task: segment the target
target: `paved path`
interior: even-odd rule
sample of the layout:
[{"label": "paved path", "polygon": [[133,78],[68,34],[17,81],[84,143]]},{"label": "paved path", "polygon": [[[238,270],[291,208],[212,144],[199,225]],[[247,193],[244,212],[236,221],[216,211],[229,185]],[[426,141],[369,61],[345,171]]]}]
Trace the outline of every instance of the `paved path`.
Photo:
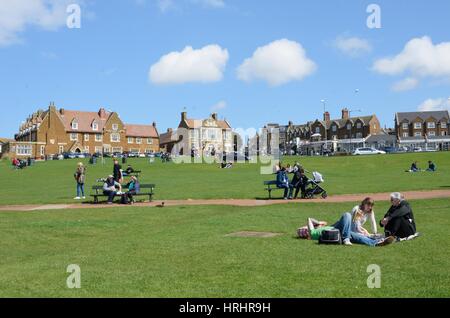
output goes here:
[{"label": "paved path", "polygon": [[[377,201],[388,201],[390,193],[377,193],[375,194],[351,194],[330,196],[325,200],[321,199],[305,200],[266,200],[244,199],[221,199],[199,200],[172,200],[156,201],[149,203],[138,203],[132,206],[147,207],[175,206],[200,205],[217,205],[240,206],[265,206],[277,204],[292,204],[315,203],[359,202],[366,196],[370,196]],[[30,211],[53,210],[97,208],[109,208],[128,207],[130,206],[116,204],[112,205],[100,204],[82,204],[59,204],[37,205],[22,205],[0,206],[0,211]],[[450,188],[443,190],[421,191],[410,191],[402,192],[407,200],[417,199],[450,198]]]}]

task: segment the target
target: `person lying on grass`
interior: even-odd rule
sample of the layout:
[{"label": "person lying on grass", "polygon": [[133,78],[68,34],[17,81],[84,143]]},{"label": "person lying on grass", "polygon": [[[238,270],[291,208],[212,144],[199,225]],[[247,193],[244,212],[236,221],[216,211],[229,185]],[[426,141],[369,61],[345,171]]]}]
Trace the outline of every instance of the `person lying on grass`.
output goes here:
[{"label": "person lying on grass", "polygon": [[385,228],[385,235],[396,236],[399,240],[407,238],[413,238],[419,235],[416,231],[416,226],[414,216],[411,208],[409,203],[405,201],[403,196],[400,192],[395,192],[390,195],[391,206],[387,212],[384,217],[380,222],[380,226]]},{"label": "person lying on grass", "polygon": [[369,231],[364,228],[364,225],[368,219],[370,219],[372,235],[377,235],[377,223],[375,217],[375,213],[373,209],[375,203],[373,199],[368,197],[362,201],[360,205],[355,206],[352,211],[352,222],[351,231],[361,234],[365,236],[370,236]]},{"label": "person lying on grass", "polygon": [[384,246],[394,242],[395,238],[391,236],[387,237],[383,239],[374,239],[355,232],[351,232],[351,214],[347,212],[343,214],[339,221],[332,226],[327,226],[327,222],[323,221],[318,221],[312,218],[308,218],[308,222],[307,225],[298,229],[297,232],[299,238],[313,240],[319,240],[320,237],[323,231],[327,230],[338,229],[340,232],[343,239],[343,244],[349,246],[353,244],[351,243],[361,244],[369,246]]}]

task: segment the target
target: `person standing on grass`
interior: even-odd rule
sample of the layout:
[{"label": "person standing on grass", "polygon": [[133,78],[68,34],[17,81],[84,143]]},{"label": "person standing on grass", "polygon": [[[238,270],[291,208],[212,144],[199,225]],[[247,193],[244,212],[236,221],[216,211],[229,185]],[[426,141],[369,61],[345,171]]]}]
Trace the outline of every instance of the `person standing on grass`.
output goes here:
[{"label": "person standing on grass", "polygon": [[367,220],[370,219],[371,227],[372,234],[377,234],[377,224],[375,218],[375,214],[373,208],[375,203],[373,199],[368,197],[362,201],[360,205],[355,206],[352,211],[352,231],[361,234],[365,236],[370,236],[370,233],[363,227]]},{"label": "person standing on grass", "polygon": [[116,195],[122,192],[122,189],[121,184],[114,180],[114,176],[110,175],[105,181],[103,187],[103,194],[107,196],[108,196],[108,204],[112,204],[114,199]]},{"label": "person standing on grass", "polygon": [[123,178],[122,173],[122,168],[118,161],[119,160],[114,160],[113,173],[113,177],[115,182],[121,183]]},{"label": "person standing on grass", "polygon": [[77,166],[77,168],[75,172],[74,177],[77,183],[77,195],[74,199],[76,200],[85,199],[85,194],[84,189],[86,169],[83,163],[79,162]]},{"label": "person standing on grass", "polygon": [[380,226],[385,228],[385,235],[391,235],[396,237],[400,239],[407,238],[411,236],[417,236],[416,230],[416,226],[414,216],[411,208],[409,203],[405,201],[403,196],[400,192],[395,192],[390,195],[391,207],[387,212],[384,217],[380,222]]}]

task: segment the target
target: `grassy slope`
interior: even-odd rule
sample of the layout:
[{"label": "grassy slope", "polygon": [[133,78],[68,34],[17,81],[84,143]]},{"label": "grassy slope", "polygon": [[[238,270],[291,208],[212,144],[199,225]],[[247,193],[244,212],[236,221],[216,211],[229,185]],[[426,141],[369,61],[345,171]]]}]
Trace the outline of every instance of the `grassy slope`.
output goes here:
[{"label": "grassy slope", "polygon": [[[448,200],[413,201],[419,231],[423,232],[423,238],[383,248],[330,246],[320,246],[310,241],[303,241],[293,238],[294,231],[309,215],[332,222],[343,212],[350,209],[353,204],[310,204],[247,208],[225,207],[122,208],[99,210],[44,211],[37,213],[0,213],[0,273],[0,296],[63,297],[108,296],[159,297],[419,297],[450,297],[450,265],[448,233],[450,222]],[[69,290],[65,286],[67,264],[81,265],[82,290]],[[366,269],[369,264],[379,264],[382,271],[382,288],[377,290],[366,288]],[[275,238],[233,238],[223,236],[228,233],[243,230],[272,231],[284,234]],[[381,218],[387,207],[386,203],[378,203],[377,218]]]},{"label": "grassy slope", "polygon": [[[324,174],[326,183],[324,185],[331,194],[387,192],[397,190],[415,190],[449,188],[450,184],[448,176],[450,171],[450,152],[444,153],[426,153],[359,157],[313,158],[286,158],[286,163],[298,160],[309,170],[317,170]],[[130,160],[134,167],[144,171],[141,182],[157,183],[157,199],[173,199],[244,198],[267,197],[262,185],[263,180],[271,180],[273,176],[261,175],[259,165],[249,164],[238,164],[232,169],[219,169],[218,165],[194,164],[161,164],[159,161],[151,166],[146,159]],[[0,179],[2,183],[0,194],[0,205],[11,204],[30,204],[71,202],[75,193],[73,176],[77,160],[68,160],[40,163],[33,167],[22,171],[13,171],[7,162],[0,162]],[[404,172],[413,160],[419,160],[421,166],[425,168],[427,159],[432,159],[437,163],[439,171],[434,174],[427,173],[411,174]],[[112,164],[109,159],[106,165],[89,166],[87,186],[88,190],[97,178],[103,177],[112,172]]]}]

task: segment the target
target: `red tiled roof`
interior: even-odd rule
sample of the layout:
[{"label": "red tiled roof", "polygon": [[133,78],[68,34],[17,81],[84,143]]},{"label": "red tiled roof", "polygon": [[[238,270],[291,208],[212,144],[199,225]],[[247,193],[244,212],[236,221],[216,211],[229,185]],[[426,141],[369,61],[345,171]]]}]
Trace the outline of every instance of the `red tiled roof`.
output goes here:
[{"label": "red tiled roof", "polygon": [[[102,117],[100,117],[100,111],[98,112],[74,111],[70,110],[64,110],[62,115],[59,111],[58,113],[64,124],[66,131],[89,132],[101,132],[105,125],[111,114],[111,113],[105,111],[105,115]],[[73,130],[71,125],[74,119],[77,119],[78,123],[78,130]],[[94,131],[92,128],[92,124],[95,120],[98,125],[98,130]]]},{"label": "red tiled roof", "polygon": [[127,124],[125,125],[126,131],[126,136],[129,137],[139,137],[150,138],[150,137],[154,138],[158,138],[158,134],[156,128],[152,125],[141,125]]}]

